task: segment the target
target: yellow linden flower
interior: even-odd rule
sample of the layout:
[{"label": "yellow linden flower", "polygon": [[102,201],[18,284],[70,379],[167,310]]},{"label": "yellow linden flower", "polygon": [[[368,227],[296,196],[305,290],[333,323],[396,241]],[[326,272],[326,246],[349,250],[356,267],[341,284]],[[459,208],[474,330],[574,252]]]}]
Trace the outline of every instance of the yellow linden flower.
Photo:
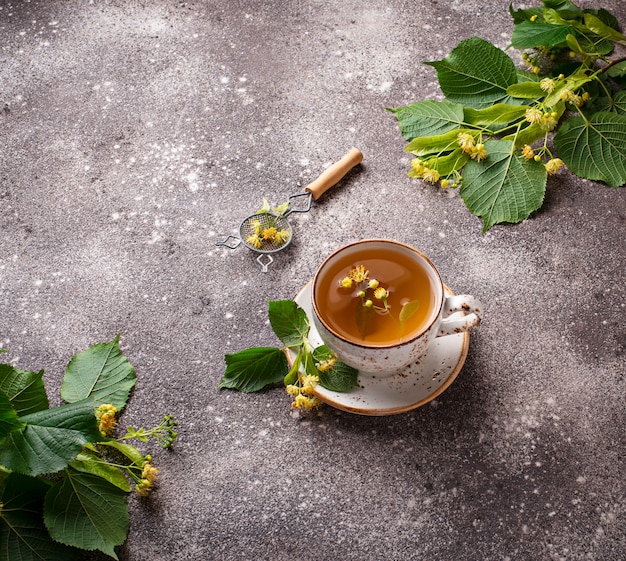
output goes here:
[{"label": "yellow linden flower", "polygon": [[413,159],[411,162],[411,166],[418,176],[422,177],[420,176],[423,174],[425,167],[423,162],[419,159]]},{"label": "yellow linden flower", "polygon": [[300,394],[300,388],[292,384],[286,386],[286,393],[291,396],[294,397]]},{"label": "yellow linden flower", "polygon": [[542,111],[535,107],[529,107],[525,113],[525,118],[527,122],[534,123],[539,123],[543,115]]},{"label": "yellow linden flower", "polygon": [[255,234],[252,234],[246,238],[246,244],[247,244],[257,249],[261,248],[263,242],[262,241],[259,235]]},{"label": "yellow linden flower", "polygon": [[140,483],[135,486],[135,490],[140,496],[144,497],[148,495],[152,487],[152,482],[148,479],[142,479]]},{"label": "yellow linden flower", "polygon": [[117,424],[115,416],[118,410],[111,404],[109,403],[100,405],[96,410],[96,417],[98,421],[98,429],[103,436],[106,436],[112,433]]},{"label": "yellow linden flower", "polygon": [[276,234],[276,241],[280,243],[280,242],[285,243],[290,240],[290,233],[288,229],[281,229],[283,230],[279,230]]},{"label": "yellow linden flower", "polygon": [[382,300],[385,298],[387,298],[388,294],[386,289],[382,287],[379,287],[375,290],[374,295],[376,299]]},{"label": "yellow linden flower", "polygon": [[581,97],[584,102],[588,101],[591,97],[589,93],[588,92],[584,92]]},{"label": "yellow linden flower", "polygon": [[369,308],[373,307],[373,301],[369,299],[365,301],[364,306]]},{"label": "yellow linden flower", "polygon": [[369,282],[369,288],[374,289],[374,290],[378,288],[379,284],[379,281],[376,279],[371,279]]},{"label": "yellow linden flower", "polygon": [[540,128],[545,131],[551,131],[555,129],[558,123],[558,121],[555,116],[551,113],[545,113],[542,117],[539,123]]},{"label": "yellow linden flower", "polygon": [[535,154],[533,148],[529,145],[525,145],[522,150],[522,154],[525,158],[525,159],[529,160],[533,158]]},{"label": "yellow linden flower", "polygon": [[442,179],[440,182],[441,189],[442,188],[446,188],[450,185],[450,181],[447,179]]},{"label": "yellow linden flower", "polygon": [[291,406],[292,408],[303,409],[309,411],[316,408],[320,406],[322,402],[315,396],[311,397],[307,397],[301,394],[295,397],[295,399]]},{"label": "yellow linden flower", "polygon": [[324,372],[329,370],[333,368],[333,367],[336,363],[336,359],[335,357],[331,357],[331,358],[327,360],[323,360],[315,364],[317,370],[321,371],[319,372]]},{"label": "yellow linden flower", "polygon": [[530,21],[533,22],[535,22],[537,20],[538,16],[535,14],[530,17]]},{"label": "yellow linden flower", "polygon": [[430,183],[436,183],[439,181],[440,175],[438,171],[433,169],[426,169],[424,172],[423,176],[423,180]]},{"label": "yellow linden flower", "polygon": [[572,90],[568,89],[564,89],[559,95],[560,99],[563,101],[570,101],[575,94]]},{"label": "yellow linden flower", "polygon": [[265,240],[269,240],[274,241],[278,232],[276,228],[274,227],[264,229],[261,233],[261,237]]},{"label": "yellow linden flower", "polygon": [[469,153],[475,144],[475,140],[474,136],[468,133],[459,133],[457,138],[457,142],[462,149],[465,153]]},{"label": "yellow linden flower", "polygon": [[486,159],[487,157],[487,153],[483,144],[479,142],[472,150],[470,154],[470,157],[475,160],[480,162],[481,161]]},{"label": "yellow linden flower", "polygon": [[584,101],[581,96],[575,94],[569,99],[570,103],[577,107],[581,107],[584,103]]},{"label": "yellow linden flower", "polygon": [[542,90],[548,93],[552,93],[554,90],[556,86],[555,81],[550,78],[543,78],[539,83]]},{"label": "yellow linden flower", "polygon": [[254,220],[249,223],[252,227],[253,233],[256,235],[260,235],[262,230],[262,228],[261,224],[259,220]]},{"label": "yellow linden flower", "polygon": [[359,283],[363,282],[369,278],[369,271],[365,269],[364,265],[360,265],[353,269],[349,272],[349,276],[354,282]]},{"label": "yellow linden flower", "polygon": [[557,173],[557,172],[564,164],[562,160],[558,158],[555,158],[550,160],[544,164],[546,170],[548,174],[553,175]]},{"label": "yellow linden flower", "polygon": [[142,475],[142,479],[147,479],[153,484],[160,470],[148,462],[146,462],[143,467]]},{"label": "yellow linden flower", "polygon": [[354,283],[353,279],[349,277],[346,277],[340,281],[340,283],[341,287],[346,288],[352,288]]}]

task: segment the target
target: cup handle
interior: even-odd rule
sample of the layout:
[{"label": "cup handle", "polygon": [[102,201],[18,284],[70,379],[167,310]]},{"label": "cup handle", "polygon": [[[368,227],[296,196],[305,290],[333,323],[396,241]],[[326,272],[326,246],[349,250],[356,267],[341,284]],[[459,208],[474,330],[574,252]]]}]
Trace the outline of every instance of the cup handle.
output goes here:
[{"label": "cup handle", "polygon": [[[443,319],[436,337],[466,332],[480,324],[482,317],[482,305],[476,298],[470,295],[457,295],[445,298],[443,309]],[[448,317],[455,312],[464,312],[464,315],[455,317]]]}]

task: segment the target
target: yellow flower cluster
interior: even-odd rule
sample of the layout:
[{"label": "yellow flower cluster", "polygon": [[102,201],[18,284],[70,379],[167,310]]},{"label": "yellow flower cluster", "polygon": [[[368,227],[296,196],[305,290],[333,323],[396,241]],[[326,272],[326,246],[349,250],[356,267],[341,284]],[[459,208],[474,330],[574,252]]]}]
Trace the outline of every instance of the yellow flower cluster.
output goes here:
[{"label": "yellow flower cluster", "polygon": [[[357,295],[362,301],[363,306],[383,310],[388,310],[387,300],[389,293],[380,283],[377,279],[369,279],[369,271],[365,269],[365,265],[360,265],[350,270],[345,278],[340,281],[340,286],[347,289],[366,283]],[[382,301],[382,306],[376,306],[371,298],[366,298],[368,292],[377,300]]]},{"label": "yellow flower cluster", "polygon": [[287,394],[295,398],[291,405],[291,408],[302,409],[309,411],[318,408],[322,403],[320,399],[314,395],[314,390],[319,382],[319,377],[312,375],[300,375],[298,385],[292,384],[286,386]]},{"label": "yellow flower cluster", "polygon": [[533,148],[529,145],[524,145],[521,152],[525,159],[528,160],[534,158],[535,154]]},{"label": "yellow flower cluster", "polygon": [[278,230],[272,226],[264,228],[259,220],[254,220],[250,223],[254,232],[246,238],[245,243],[257,249],[261,249],[265,242],[274,243],[280,246],[288,242],[290,238],[290,233],[288,229],[284,229]]},{"label": "yellow flower cluster", "polygon": [[564,164],[562,160],[558,158],[553,158],[544,164],[546,170],[548,174],[553,175],[557,173],[558,171]]},{"label": "yellow flower cluster", "polygon": [[550,78],[543,78],[539,83],[542,90],[548,93],[552,93],[556,87],[556,84],[554,80]]},{"label": "yellow flower cluster", "polygon": [[475,138],[472,134],[466,133],[458,133],[457,141],[463,152],[469,155],[473,159],[479,162],[487,158],[487,153],[482,142],[477,143]]},{"label": "yellow flower cluster", "polygon": [[117,425],[116,418],[117,410],[111,403],[100,405],[96,410],[96,418],[98,422],[98,429],[103,436],[107,436],[111,434]]},{"label": "yellow flower cluster", "polygon": [[558,113],[555,111],[545,113],[536,107],[529,107],[525,113],[525,120],[533,124],[538,124],[541,129],[547,132],[554,130],[558,123]]},{"label": "yellow flower cluster", "polygon": [[563,101],[568,102],[577,107],[581,107],[584,103],[590,99],[590,95],[588,92],[584,92],[581,96],[568,89],[564,89],[560,94],[560,99]]},{"label": "yellow flower cluster", "polygon": [[143,468],[140,481],[135,487],[136,492],[143,497],[147,496],[152,488],[159,472],[159,469],[153,466],[150,462],[146,461],[143,465]]},{"label": "yellow flower cluster", "polygon": [[365,269],[364,265],[360,265],[348,272],[348,276],[341,280],[340,283],[343,288],[352,288],[355,284],[359,284],[363,282],[369,278],[369,271]]},{"label": "yellow flower cluster", "polygon": [[439,180],[440,176],[439,172],[437,170],[429,168],[426,163],[419,159],[414,159],[411,161],[411,165],[417,176],[427,182],[431,183],[435,183]]}]

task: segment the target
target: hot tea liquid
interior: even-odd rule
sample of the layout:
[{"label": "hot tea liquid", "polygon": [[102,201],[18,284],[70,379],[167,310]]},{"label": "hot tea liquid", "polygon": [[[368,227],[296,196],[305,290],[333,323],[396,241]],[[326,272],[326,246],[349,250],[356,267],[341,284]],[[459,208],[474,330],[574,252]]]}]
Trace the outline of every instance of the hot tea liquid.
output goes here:
[{"label": "hot tea liquid", "polygon": [[[316,286],[316,303],[319,311],[328,326],[340,336],[353,342],[384,346],[410,339],[418,334],[429,325],[436,305],[436,292],[428,273],[416,259],[399,250],[363,248],[345,256],[325,268],[323,275],[319,276]],[[373,311],[367,314],[365,322],[362,308],[364,302],[358,295],[361,285],[346,289],[340,285],[349,272],[362,264],[369,273],[369,279],[376,279],[388,292],[387,302],[389,307],[389,312]],[[403,305],[414,301],[419,301],[415,311],[402,323],[399,319]]]}]

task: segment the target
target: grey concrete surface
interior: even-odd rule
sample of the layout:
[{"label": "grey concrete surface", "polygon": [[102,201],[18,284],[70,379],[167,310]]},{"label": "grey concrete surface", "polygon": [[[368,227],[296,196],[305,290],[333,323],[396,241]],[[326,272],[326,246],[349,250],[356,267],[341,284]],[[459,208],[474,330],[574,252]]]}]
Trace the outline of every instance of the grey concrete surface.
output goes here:
[{"label": "grey concrete surface", "polygon": [[[618,561],[626,559],[625,402],[626,288],[624,284],[626,192],[564,174],[550,179],[544,208],[521,225],[493,227],[485,236],[456,193],[422,185],[405,177],[409,161],[393,116],[384,109],[428,98],[441,99],[434,70],[420,63],[444,57],[461,39],[478,35],[506,48],[512,28],[507,1],[382,0],[377,2],[327,0],[129,1],[3,0],[0,4],[0,344],[11,351],[2,358],[25,369],[45,369],[45,384],[56,401],[64,367],[74,353],[121,333],[121,347],[138,372],[138,384],[121,424],[149,426],[169,412],[180,420],[180,436],[171,452],[152,448],[160,474],[157,491],[145,501],[131,496],[131,532],[119,555],[123,561],[218,560]],[[279,344],[267,323],[267,300],[293,297],[310,278],[323,257],[347,242],[370,237],[388,237],[409,243],[429,254],[453,291],[476,294],[486,306],[485,322],[472,335],[467,362],[454,384],[430,404],[399,416],[358,416],[327,407],[312,415],[298,415],[281,387],[250,395],[216,390],[225,368],[223,356],[250,346]],[[361,148],[366,160],[304,215],[293,217],[295,241],[263,275],[249,250],[215,247],[267,198],[278,205],[353,146]],[[626,2],[604,2],[626,22]]]}]

